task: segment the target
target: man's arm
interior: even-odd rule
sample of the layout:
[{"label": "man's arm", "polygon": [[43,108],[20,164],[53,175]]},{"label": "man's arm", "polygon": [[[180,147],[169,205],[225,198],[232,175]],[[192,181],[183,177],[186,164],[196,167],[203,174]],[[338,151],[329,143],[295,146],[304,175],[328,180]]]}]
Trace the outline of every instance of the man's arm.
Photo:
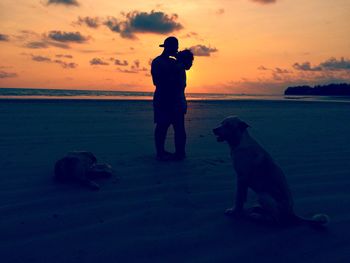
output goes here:
[{"label": "man's arm", "polygon": [[152,62],[151,67],[151,72],[153,84],[156,86],[159,86],[161,83],[162,72],[161,68],[160,61],[156,59],[155,58]]}]

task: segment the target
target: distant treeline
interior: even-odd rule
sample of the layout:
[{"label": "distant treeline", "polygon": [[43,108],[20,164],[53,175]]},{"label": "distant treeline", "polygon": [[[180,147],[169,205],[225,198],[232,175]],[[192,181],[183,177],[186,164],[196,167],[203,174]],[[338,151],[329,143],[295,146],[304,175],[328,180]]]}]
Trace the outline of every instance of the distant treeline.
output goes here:
[{"label": "distant treeline", "polygon": [[330,96],[350,96],[350,84],[344,83],[340,84],[336,84],[322,85],[324,86],[318,85],[314,87],[306,86],[301,86],[289,87],[285,90],[284,95],[309,95]]}]

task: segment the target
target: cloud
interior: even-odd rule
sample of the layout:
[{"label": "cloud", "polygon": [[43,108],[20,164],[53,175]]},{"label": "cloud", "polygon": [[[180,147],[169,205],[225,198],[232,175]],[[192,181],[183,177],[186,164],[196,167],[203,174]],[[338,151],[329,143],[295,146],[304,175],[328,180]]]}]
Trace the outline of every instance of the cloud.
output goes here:
[{"label": "cloud", "polygon": [[48,0],[47,5],[55,4],[57,5],[62,4],[60,5],[73,6],[78,6],[80,5],[77,0]]},{"label": "cloud", "polygon": [[56,55],[55,56],[55,57],[60,58],[67,58],[71,59],[74,57],[72,55],[58,54]]},{"label": "cloud", "polygon": [[[65,49],[69,49],[70,48],[68,44],[68,42],[59,42],[51,38],[46,34],[40,34],[33,31],[26,30],[22,30],[19,35],[14,36],[16,40],[21,42],[25,42],[27,43],[23,46],[30,49],[43,49],[48,48],[52,46]],[[53,32],[59,32],[57,31],[50,31]]]},{"label": "cloud", "polygon": [[293,64],[293,68],[297,70],[304,71],[337,71],[342,70],[349,71],[350,69],[350,60],[343,57],[342,56],[339,60],[333,57],[325,61],[320,63],[321,64],[312,67],[310,62],[296,63]]},{"label": "cloud", "polygon": [[[75,68],[79,65],[73,62],[67,62],[60,60],[57,59],[53,60],[50,58],[45,56],[35,55],[31,55],[33,61],[40,62],[53,63],[58,64],[64,68],[69,69]],[[57,58],[57,55],[56,56]]]},{"label": "cloud", "polygon": [[285,74],[290,73],[292,72],[286,69],[284,69],[277,67],[273,70],[274,73],[279,74]]},{"label": "cloud", "polygon": [[43,41],[38,41],[28,42],[24,47],[32,49],[44,49],[49,47],[52,46],[65,49],[69,49],[70,48],[69,45],[68,45],[64,43],[60,43],[52,41],[45,39],[41,40]]},{"label": "cloud", "polygon": [[51,39],[58,42],[66,42],[83,43],[88,41],[89,37],[86,37],[80,34],[80,32],[65,32],[57,31],[53,30],[55,31],[50,31],[47,37],[50,39]]},{"label": "cloud", "polygon": [[37,41],[32,41],[34,42],[30,42],[25,45],[25,47],[32,49],[39,49],[48,48],[49,46],[49,44],[45,42]]},{"label": "cloud", "polygon": [[142,69],[123,69],[117,68],[117,72],[118,71],[122,73],[136,74],[140,72],[148,71],[148,68],[147,70],[144,66]]},{"label": "cloud", "polygon": [[251,0],[251,1],[261,4],[271,4],[276,3],[276,0]]},{"label": "cloud", "polygon": [[99,58],[94,58],[90,60],[90,65],[109,65],[109,63],[105,62],[101,59]]},{"label": "cloud", "polygon": [[272,73],[272,79],[275,81],[288,81],[290,77],[289,76],[288,74],[286,77],[286,73],[287,74],[293,73],[287,69],[281,69],[283,68],[276,67],[275,69],[271,69]]},{"label": "cloud", "polygon": [[76,50],[82,53],[99,53],[103,52],[103,50],[93,49],[78,49],[80,50]]},{"label": "cloud", "polygon": [[34,31],[28,30],[21,30],[20,29],[19,34],[13,35],[13,37],[16,41],[25,42],[37,42],[42,41],[42,35]]},{"label": "cloud", "polygon": [[177,22],[178,17],[176,14],[170,15],[164,13],[159,11],[152,10],[150,13],[145,12],[141,12],[135,11],[125,14],[125,19],[119,20],[113,17],[109,17],[103,24],[105,25],[112,31],[120,34],[121,37],[131,39],[136,39],[135,33],[147,33],[164,34],[168,34],[183,28],[181,24]]},{"label": "cloud", "polygon": [[318,66],[312,67],[310,62],[302,62],[304,63],[299,64],[301,63],[294,63],[293,66],[294,69],[304,71],[321,71],[322,69],[322,68]]},{"label": "cloud", "polygon": [[124,73],[135,74],[139,72],[135,70],[123,69],[117,68],[117,72],[118,71],[122,73]]},{"label": "cloud", "polygon": [[335,58],[331,58],[322,63],[321,62],[319,66],[327,70],[350,70],[350,60],[343,57],[342,57],[338,60]]},{"label": "cloud", "polygon": [[[141,72],[145,72],[149,71],[149,69],[145,67],[141,66],[141,64],[139,60],[138,59],[133,61],[129,69],[125,69],[117,68],[118,71],[122,73],[130,73],[135,74]],[[117,62],[119,60],[115,60],[115,63],[117,65],[122,66],[126,66],[129,64],[125,59],[122,63],[121,61]]]},{"label": "cloud", "polygon": [[111,31],[119,33],[121,32],[120,26],[120,22],[114,17],[108,17],[106,21],[103,22],[104,25],[108,27]]},{"label": "cloud", "polygon": [[218,51],[218,49],[209,47],[202,45],[198,44],[200,45],[193,46],[189,48],[193,53],[196,56],[210,56],[212,52],[213,53]]},{"label": "cloud", "polygon": [[8,72],[2,71],[0,71],[0,79],[7,78],[14,78],[18,76],[17,73]]},{"label": "cloud", "polygon": [[64,49],[70,49],[70,46],[66,43],[57,42],[53,41],[45,40],[45,41],[48,45]]},{"label": "cloud", "polygon": [[177,22],[178,16],[175,14],[170,15],[163,13],[165,12],[151,10],[151,12],[144,12],[134,11],[127,13],[122,13],[123,17],[120,19],[110,16],[105,19],[98,17],[88,17],[90,16],[82,17],[79,16],[77,21],[72,23],[78,25],[85,25],[91,28],[97,28],[101,25],[104,25],[114,32],[119,33],[122,38],[131,39],[137,39],[136,34],[141,33],[168,34],[183,28],[181,24]]},{"label": "cloud", "polygon": [[178,15],[174,14],[170,16],[162,12],[151,11],[150,13],[145,12],[141,12],[133,11],[135,12],[127,13],[127,17],[131,26],[131,28],[135,30],[135,32],[149,32],[163,34],[167,34],[172,32],[184,28],[181,24],[176,22]]},{"label": "cloud", "polygon": [[37,55],[32,55],[32,59],[33,61],[42,62],[51,62],[51,59],[48,57]]},{"label": "cloud", "polygon": [[101,19],[98,17],[91,17],[85,16],[87,17],[80,17],[79,15],[78,20],[78,21],[73,24],[81,25],[85,25],[91,28],[98,28],[101,24]]},{"label": "cloud", "polygon": [[116,59],[115,58],[114,63],[115,65],[122,66],[128,66],[129,64],[126,60],[120,61],[122,60]]},{"label": "cloud", "polygon": [[[292,74],[294,72],[292,71],[287,69],[279,68],[281,67],[276,67],[273,69],[271,69],[261,65],[257,69],[261,71],[268,71],[272,73],[272,80],[275,81],[285,81],[289,80],[289,76],[288,74]],[[287,74],[288,76],[286,76]]]},{"label": "cloud", "polygon": [[56,63],[60,65],[64,68],[75,68],[79,65],[73,62],[67,62],[59,60],[53,60],[53,63]]},{"label": "cloud", "polygon": [[139,69],[140,67],[140,61],[138,60],[136,60],[132,63],[134,64],[130,67],[133,69]]},{"label": "cloud", "polygon": [[0,34],[0,41],[9,41],[9,36],[5,34]]}]

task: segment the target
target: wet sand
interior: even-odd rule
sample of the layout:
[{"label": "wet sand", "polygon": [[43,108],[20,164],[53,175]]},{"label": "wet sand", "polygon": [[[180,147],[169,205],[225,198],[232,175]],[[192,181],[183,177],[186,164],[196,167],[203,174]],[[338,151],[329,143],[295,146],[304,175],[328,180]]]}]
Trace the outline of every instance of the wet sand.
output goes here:
[{"label": "wet sand", "polygon": [[[347,262],[350,257],[349,247],[350,243],[350,103],[287,101],[224,101],[190,102],[186,123],[188,136],[187,151],[188,158],[181,162],[159,162],[154,159],[152,102],[148,101],[8,100],[0,100],[0,177],[0,246],[1,262],[227,262]],[[332,220],[327,230],[321,231],[304,226],[284,228],[261,225],[227,218],[223,213],[226,208],[232,206],[235,188],[235,177],[229,156],[228,146],[217,142],[211,131],[227,115],[237,115],[251,126],[250,132],[271,154],[285,172],[295,200],[295,209],[298,214],[307,217],[320,212],[328,214]],[[99,181],[101,188],[97,193],[75,185],[59,185],[53,182],[52,174],[55,161],[71,150],[91,150],[100,161],[110,163],[116,171],[116,176],[110,179]],[[168,150],[173,151],[173,135],[171,131],[168,137]],[[250,203],[254,201],[254,195],[250,193]]]}]

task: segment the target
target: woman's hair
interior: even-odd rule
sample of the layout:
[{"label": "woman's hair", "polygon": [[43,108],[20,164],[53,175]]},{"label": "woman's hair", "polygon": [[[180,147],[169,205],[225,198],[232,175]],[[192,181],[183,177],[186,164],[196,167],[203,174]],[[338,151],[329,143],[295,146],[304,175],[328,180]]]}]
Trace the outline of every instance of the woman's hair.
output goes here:
[{"label": "woman's hair", "polygon": [[186,49],[177,53],[176,57],[178,61],[184,65],[186,70],[189,70],[187,69],[191,68],[194,58],[194,56],[191,50]]}]

